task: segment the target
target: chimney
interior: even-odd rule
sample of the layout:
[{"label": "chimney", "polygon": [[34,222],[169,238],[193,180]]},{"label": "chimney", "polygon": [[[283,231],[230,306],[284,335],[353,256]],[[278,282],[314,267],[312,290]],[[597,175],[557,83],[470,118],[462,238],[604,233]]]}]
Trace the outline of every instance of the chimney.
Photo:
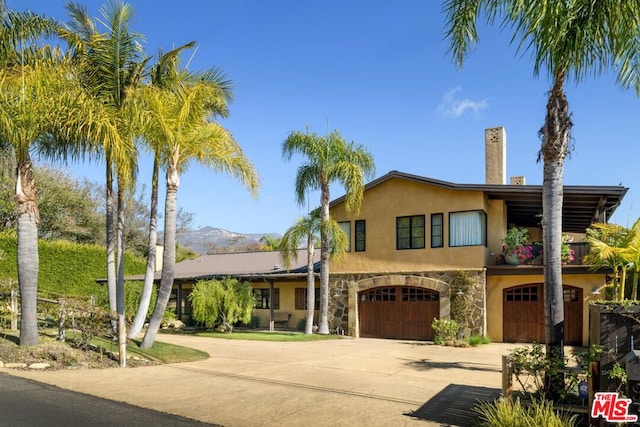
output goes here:
[{"label": "chimney", "polygon": [[514,177],[510,177],[510,184],[513,185],[518,185],[522,186],[526,185],[525,176],[512,176]]},{"label": "chimney", "polygon": [[495,185],[506,185],[506,133],[504,127],[499,127],[485,129],[485,152],[486,184]]}]

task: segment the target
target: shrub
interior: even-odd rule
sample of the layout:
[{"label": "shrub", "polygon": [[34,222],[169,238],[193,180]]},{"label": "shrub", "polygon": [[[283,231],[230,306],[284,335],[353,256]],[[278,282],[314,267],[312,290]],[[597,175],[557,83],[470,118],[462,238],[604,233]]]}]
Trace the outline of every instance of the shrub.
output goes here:
[{"label": "shrub", "polygon": [[479,427],[530,427],[534,426],[557,427],[569,427],[577,425],[577,415],[571,415],[565,412],[555,410],[551,402],[544,400],[533,400],[530,405],[526,406],[522,405],[519,399],[511,400],[502,398],[491,402],[482,402],[472,409],[479,415]]},{"label": "shrub", "polygon": [[255,315],[253,315],[251,316],[250,327],[255,329],[260,327],[260,317]]},{"label": "shrub", "polygon": [[470,346],[475,347],[480,345],[484,345],[492,343],[491,342],[491,340],[489,336],[483,335],[473,335],[469,337],[466,340]]},{"label": "shrub", "polygon": [[111,321],[116,319],[108,312],[90,303],[71,299],[65,300],[61,303],[59,325],[62,326],[59,336],[64,339],[64,330],[69,329],[73,330],[77,332],[74,336],[74,342],[76,346],[84,350],[87,349],[91,340],[97,337],[109,337],[113,334]]},{"label": "shrub", "polygon": [[435,333],[434,343],[438,345],[454,343],[459,333],[460,327],[459,323],[454,320],[444,319],[440,319],[434,318],[432,323],[432,327]]},{"label": "shrub", "polygon": [[588,367],[590,362],[594,360],[598,354],[602,352],[602,348],[598,346],[591,346],[587,352],[574,354],[571,363],[579,369],[565,370],[570,361],[567,357],[560,361],[558,357],[548,358],[543,345],[534,342],[531,346],[517,347],[510,352],[513,369],[513,374],[524,396],[532,399],[541,398],[549,394],[549,388],[553,382],[544,380],[546,375],[553,376],[562,373],[561,389],[557,390],[559,402],[568,402],[575,394],[575,390],[581,378],[589,377]]},{"label": "shrub", "polygon": [[306,327],[306,317],[304,318],[299,319],[296,325],[296,330],[301,331],[305,331]]},{"label": "shrub", "polygon": [[[97,285],[96,280],[100,278],[106,278],[106,251],[104,247],[88,244],[80,244],[64,241],[53,241],[39,240],[38,245],[40,260],[39,268],[38,295],[53,298],[60,296],[67,296],[81,297],[95,295],[101,292],[106,293],[106,285]],[[12,235],[5,233],[0,233],[0,245],[4,255],[0,260],[0,278],[10,279],[17,284],[17,239]],[[125,275],[144,273],[146,265],[144,258],[133,256],[128,251],[125,255]]]},{"label": "shrub", "polygon": [[170,308],[166,308],[161,321],[161,327],[164,328],[175,328],[179,325],[177,317],[174,310]]}]

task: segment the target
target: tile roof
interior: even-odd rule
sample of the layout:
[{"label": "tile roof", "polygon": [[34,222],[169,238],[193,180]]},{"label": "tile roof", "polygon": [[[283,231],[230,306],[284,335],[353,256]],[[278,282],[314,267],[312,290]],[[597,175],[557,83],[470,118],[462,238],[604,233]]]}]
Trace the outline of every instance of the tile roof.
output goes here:
[{"label": "tile roof", "polygon": [[[306,275],[307,254],[306,249],[299,249],[297,258],[287,270],[280,262],[280,251],[270,251],[203,255],[191,260],[186,260],[176,264],[174,280],[179,281],[205,279],[230,276],[247,278],[253,276],[301,277]],[[314,254],[314,271],[319,271],[320,250],[318,248]],[[145,275],[136,275],[125,278],[129,280],[143,280]],[[154,279],[159,280],[162,272],[157,271]]]}]

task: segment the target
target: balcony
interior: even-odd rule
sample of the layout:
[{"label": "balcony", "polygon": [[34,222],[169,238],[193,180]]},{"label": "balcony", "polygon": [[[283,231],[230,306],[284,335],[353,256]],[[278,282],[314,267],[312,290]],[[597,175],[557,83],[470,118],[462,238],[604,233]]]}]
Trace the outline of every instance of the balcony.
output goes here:
[{"label": "balcony", "polygon": [[574,261],[567,263],[567,265],[583,265],[583,260],[585,256],[589,253],[590,248],[588,242],[576,242],[574,243],[569,243],[570,248],[574,251]]}]

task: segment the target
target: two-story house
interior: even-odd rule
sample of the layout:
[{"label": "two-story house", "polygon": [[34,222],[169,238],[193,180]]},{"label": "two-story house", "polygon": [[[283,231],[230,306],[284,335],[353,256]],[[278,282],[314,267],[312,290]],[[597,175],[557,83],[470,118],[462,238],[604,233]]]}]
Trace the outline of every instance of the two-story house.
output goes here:
[{"label": "two-story house", "polygon": [[[485,130],[486,184],[458,184],[395,171],[389,172],[366,185],[362,205],[357,217],[347,216],[342,197],[331,201],[330,212],[349,236],[350,250],[341,260],[330,262],[329,318],[331,329],[339,329],[352,336],[428,340],[433,338],[432,322],[434,318],[450,319],[452,296],[466,298],[473,333],[489,335],[496,342],[544,342],[544,294],[543,265],[504,265],[499,262],[504,237],[511,226],[528,228],[531,241],[542,241],[542,185],[525,185],[524,177],[516,177],[506,184],[506,134],[502,127]],[[187,296],[196,280],[232,276],[252,282],[257,303],[255,312],[263,327],[280,314],[290,315],[286,326],[293,327],[306,316],[306,253],[301,249],[297,263],[288,270],[280,266],[277,252],[210,255],[177,264],[172,303],[180,318],[188,319],[190,312]],[[588,345],[588,302],[599,297],[594,291],[605,285],[607,271],[593,271],[580,261],[588,249],[583,240],[585,231],[593,222],[606,222],[628,190],[621,186],[564,186],[563,231],[573,237],[576,260],[562,268],[565,306],[565,343]],[[464,271],[472,286],[462,295],[452,295],[452,282]]]},{"label": "two-story house", "polygon": [[[367,184],[359,216],[352,218],[347,216],[342,197],[331,202],[331,215],[339,222],[350,237],[350,252],[339,262],[331,262],[330,295],[334,296],[334,325],[340,324],[352,336],[412,339],[433,339],[431,324],[434,317],[449,318],[451,298],[450,285],[460,270],[466,272],[474,284],[464,297],[468,298],[474,333],[486,333],[496,342],[544,342],[543,265],[497,265],[508,226],[528,227],[532,240],[541,240],[542,185],[525,185],[523,177],[517,177],[506,185],[506,136],[503,128],[492,128],[485,131],[486,184],[459,184],[393,171]],[[576,243],[577,261],[563,267],[563,282],[565,306],[565,343],[586,345],[588,340],[588,302],[594,297],[591,292],[605,284],[605,272],[594,272],[579,261],[585,252],[584,244]],[[594,222],[605,222],[619,204],[627,189],[620,186],[564,186],[563,232],[571,234],[577,242],[584,237],[585,230]]]}]

